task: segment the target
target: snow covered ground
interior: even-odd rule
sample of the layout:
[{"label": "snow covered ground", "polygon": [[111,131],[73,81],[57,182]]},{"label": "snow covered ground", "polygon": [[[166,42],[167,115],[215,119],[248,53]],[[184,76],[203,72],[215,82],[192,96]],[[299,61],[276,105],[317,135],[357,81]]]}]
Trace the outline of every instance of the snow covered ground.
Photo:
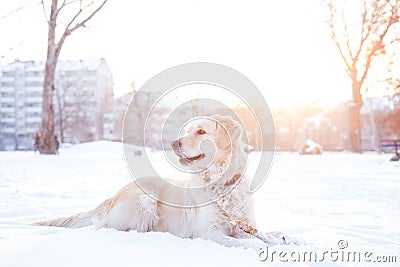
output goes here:
[{"label": "snow covered ground", "polygon": [[[210,241],[201,239],[185,240],[166,233],[152,233],[118,232],[112,229],[97,230],[92,227],[77,229],[70,229],[30,226],[25,223],[71,214],[91,209],[131,180],[123,159],[121,143],[94,142],[61,149],[60,156],[38,156],[31,152],[0,152],[0,266],[215,266],[400,266],[400,163],[388,161],[391,155],[368,153],[362,155],[347,153],[327,153],[315,156],[304,156],[288,153],[277,153],[270,175],[256,195],[258,226],[263,231],[282,231],[291,236],[304,240],[305,244],[299,246],[291,245],[271,247],[260,256],[269,258],[264,262],[259,260],[259,251],[223,247]],[[381,256],[396,256],[397,263],[377,263],[390,258]],[[317,255],[317,262],[307,260],[310,254]],[[361,257],[360,262],[353,262],[353,254]],[[350,263],[342,262],[347,260],[347,253],[351,253]],[[301,259],[305,254],[307,259]]]}]

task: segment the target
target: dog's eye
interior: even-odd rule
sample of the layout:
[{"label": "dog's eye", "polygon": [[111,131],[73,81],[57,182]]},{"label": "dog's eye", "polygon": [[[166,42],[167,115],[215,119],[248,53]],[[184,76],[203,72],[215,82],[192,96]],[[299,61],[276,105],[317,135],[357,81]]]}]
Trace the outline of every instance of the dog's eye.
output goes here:
[{"label": "dog's eye", "polygon": [[202,129],[200,129],[196,131],[197,136],[198,135],[201,135],[206,134],[206,131]]}]

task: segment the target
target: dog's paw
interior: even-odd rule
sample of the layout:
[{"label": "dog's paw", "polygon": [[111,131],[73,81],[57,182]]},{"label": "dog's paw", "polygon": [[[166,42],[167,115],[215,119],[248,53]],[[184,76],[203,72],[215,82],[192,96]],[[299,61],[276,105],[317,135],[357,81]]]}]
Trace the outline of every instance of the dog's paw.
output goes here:
[{"label": "dog's paw", "polygon": [[278,231],[273,231],[275,232],[268,232],[267,235],[271,236],[276,240],[280,241],[281,243],[274,242],[276,243],[272,244],[270,245],[282,244],[286,244],[284,245],[291,244],[300,245],[305,244],[305,242],[293,236],[287,235],[283,233]]},{"label": "dog's paw", "polygon": [[293,236],[290,236],[286,235],[284,236],[285,240],[285,244],[303,245],[307,244],[302,240]]}]

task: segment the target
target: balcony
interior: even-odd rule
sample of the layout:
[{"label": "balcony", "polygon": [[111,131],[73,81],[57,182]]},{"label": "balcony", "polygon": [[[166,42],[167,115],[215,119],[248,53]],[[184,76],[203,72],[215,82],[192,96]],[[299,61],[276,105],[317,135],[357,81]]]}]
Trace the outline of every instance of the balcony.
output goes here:
[{"label": "balcony", "polygon": [[15,97],[0,97],[0,103],[14,103],[15,99]]},{"label": "balcony", "polygon": [[3,117],[5,118],[0,118],[0,121],[3,123],[15,123],[15,118],[11,117],[13,118]]},{"label": "balcony", "polygon": [[30,96],[25,98],[25,102],[32,103],[42,103],[42,97],[40,96]]},{"label": "balcony", "polygon": [[36,112],[37,113],[41,113],[42,108],[41,107],[41,106],[37,107],[27,107],[25,108],[25,112],[30,113]]},{"label": "balcony", "polygon": [[44,80],[44,73],[39,73],[32,75],[28,75],[26,78],[27,83],[32,82],[30,81],[35,82],[42,82],[43,84]]},{"label": "balcony", "polygon": [[27,92],[39,92],[41,95],[43,91],[43,85],[36,85],[34,86],[27,86],[26,89]]},{"label": "balcony", "polygon": [[12,87],[10,86],[5,86],[7,87],[0,86],[0,92],[11,93],[15,93],[15,90],[13,86]]},{"label": "balcony", "polygon": [[13,107],[0,107],[0,113],[13,113],[15,112],[15,108]]},{"label": "balcony", "polygon": [[41,122],[41,117],[40,115],[36,117],[27,117],[26,120],[27,123],[37,123]]},{"label": "balcony", "polygon": [[15,75],[7,76],[6,74],[5,76],[3,75],[1,79],[2,81],[7,82],[14,82],[15,80]]},{"label": "balcony", "polygon": [[3,133],[15,133],[16,132],[15,128],[3,128],[2,126],[1,131]]}]

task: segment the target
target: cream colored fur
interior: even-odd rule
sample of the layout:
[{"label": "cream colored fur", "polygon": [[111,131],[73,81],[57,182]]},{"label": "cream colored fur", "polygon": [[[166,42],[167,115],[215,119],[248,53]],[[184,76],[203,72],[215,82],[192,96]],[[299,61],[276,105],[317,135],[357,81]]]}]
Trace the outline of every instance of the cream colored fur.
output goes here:
[{"label": "cream colored fur", "polygon": [[[245,165],[246,155],[242,146],[242,140],[243,130],[240,125],[229,117],[214,115],[212,120],[206,119],[196,120],[188,125],[182,137],[175,141],[175,152],[182,160],[201,168],[206,162],[207,155],[204,159],[190,161],[189,159],[198,156],[200,152],[200,143],[206,139],[213,141],[217,147],[214,163],[200,173],[193,175],[188,179],[181,182],[183,187],[205,185],[204,194],[222,194],[228,185],[234,187],[230,192],[211,204],[193,208],[179,208],[164,204],[156,199],[163,199],[163,196],[172,194],[166,186],[157,179],[150,177],[141,177],[140,184],[154,196],[152,197],[144,193],[134,181],[125,186],[113,197],[105,201],[93,210],[68,217],[35,223],[35,225],[43,225],[75,228],[94,225],[100,228],[113,228],[124,231],[135,230],[139,232],[157,231],[168,232],[183,238],[199,238],[209,239],[226,246],[261,247],[261,243],[254,241],[247,241],[242,238],[254,238],[228,222],[227,217],[241,220],[254,226],[256,225],[254,214],[253,200],[248,191],[248,181],[245,176],[238,180],[236,185],[230,185],[233,178],[238,173],[242,174]],[[197,205],[199,200],[196,195],[191,195],[189,191],[178,194],[174,193],[174,197],[187,204]],[[213,180],[218,181],[212,186],[208,186]]]}]

